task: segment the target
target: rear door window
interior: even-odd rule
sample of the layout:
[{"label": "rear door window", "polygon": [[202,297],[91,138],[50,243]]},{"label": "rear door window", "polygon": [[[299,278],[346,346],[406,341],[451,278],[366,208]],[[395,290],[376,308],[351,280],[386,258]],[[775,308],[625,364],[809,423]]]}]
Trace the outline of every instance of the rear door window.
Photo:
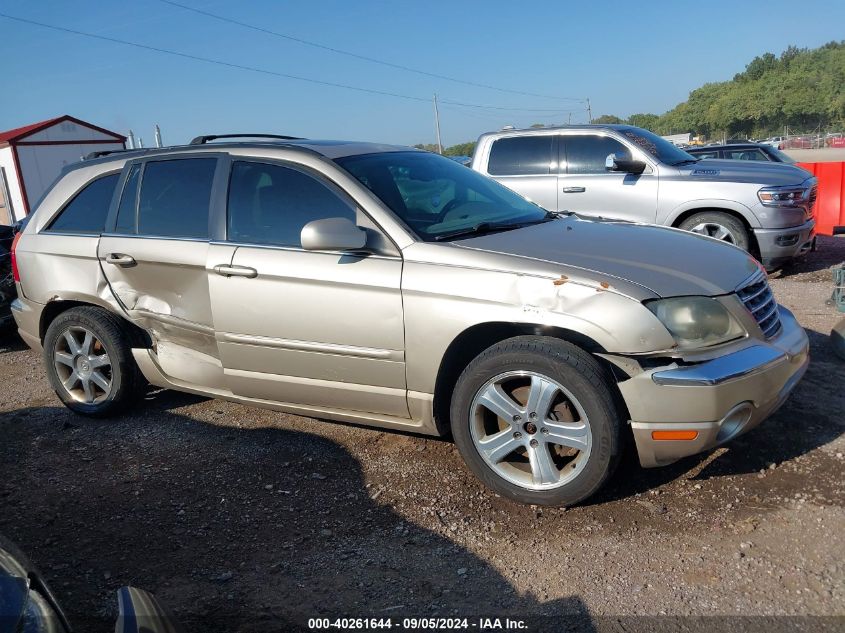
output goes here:
[{"label": "rear door window", "polygon": [[568,174],[600,174],[615,173],[607,171],[606,160],[610,154],[615,154],[616,159],[631,160],[632,156],[630,150],[618,140],[607,136],[584,134],[586,135],[568,135],[562,136],[561,141],[563,148],[561,155],[565,157]]},{"label": "rear door window", "polygon": [[533,136],[523,136],[503,138],[494,141],[490,153],[487,170],[490,175],[547,175],[556,171],[556,165],[553,165],[553,149],[556,136],[548,134]]},{"label": "rear door window", "polygon": [[119,172],[100,177],[88,184],[71,200],[51,223],[46,230],[55,232],[86,233],[98,234],[104,231],[106,218],[119,177]]},{"label": "rear door window", "polygon": [[757,148],[750,149],[730,150],[725,150],[726,156],[728,159],[737,160],[768,161],[769,159],[763,151]]},{"label": "rear door window", "polygon": [[149,236],[206,239],[209,235],[209,208],[214,177],[217,162],[217,158],[192,158],[148,162],[144,165],[137,212],[137,234]]},{"label": "rear door window", "polygon": [[237,161],[233,163],[229,186],[227,237],[229,241],[256,244],[296,247],[301,247],[301,231],[306,224],[314,220],[341,217],[356,222],[356,210],[327,185],[316,178],[299,170],[284,166],[257,162]]}]

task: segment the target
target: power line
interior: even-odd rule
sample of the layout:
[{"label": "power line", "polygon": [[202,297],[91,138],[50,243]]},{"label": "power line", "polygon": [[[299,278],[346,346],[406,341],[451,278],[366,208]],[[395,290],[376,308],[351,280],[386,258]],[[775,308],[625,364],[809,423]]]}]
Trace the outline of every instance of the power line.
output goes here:
[{"label": "power line", "polygon": [[[327,81],[240,64],[191,54],[107,36],[86,32],[1,13],[0,17],[53,30],[123,45],[217,65],[229,68],[306,82],[314,84],[351,90],[359,92],[391,97],[420,102],[429,102],[427,98]],[[493,106],[446,100],[442,100],[442,103],[472,108],[521,112],[550,113],[558,113],[564,111],[552,109],[531,109],[503,106]]]},{"label": "power line", "polygon": [[214,13],[182,4],[171,0],[159,0],[160,2],[228,23],[313,47],[365,61],[401,70],[452,82],[501,92],[526,96],[568,101],[583,102],[584,98],[565,97],[546,95],[514,90],[466,80],[430,72],[336,48],[251,24],[243,22]]}]

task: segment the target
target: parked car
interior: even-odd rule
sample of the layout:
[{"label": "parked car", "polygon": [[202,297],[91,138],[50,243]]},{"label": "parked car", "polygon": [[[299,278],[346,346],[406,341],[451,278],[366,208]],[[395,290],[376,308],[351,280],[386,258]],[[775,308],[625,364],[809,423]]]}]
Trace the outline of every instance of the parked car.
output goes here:
[{"label": "parked car", "polygon": [[[43,577],[29,560],[13,543],[0,536],[0,630],[4,633],[71,633],[72,628],[55,595],[48,586]],[[123,587],[118,592],[118,615],[115,630],[124,633],[177,633],[181,629],[172,617],[158,602],[151,593],[132,587]]]},{"label": "parked car", "polygon": [[698,159],[714,159],[741,160],[795,164],[796,161],[775,147],[758,143],[731,144],[700,148],[690,148],[685,151]]},{"label": "parked car", "polygon": [[812,249],[815,232],[813,208],[817,190],[817,180],[808,172],[796,166],[748,161],[708,161],[699,165],[698,159],[649,131],[627,125],[584,125],[540,129],[510,130],[484,134],[478,140],[471,168],[491,177],[549,210],[573,211],[581,215],[672,226],[729,242],[755,254],[767,269],[777,268]]},{"label": "parked car", "polygon": [[761,144],[765,144],[778,149],[782,149],[783,143],[786,141],[787,137],[779,136],[775,136],[777,137],[772,137],[761,141]]},{"label": "parked car", "polygon": [[594,494],[612,472],[627,434],[632,433],[642,466],[657,466],[718,446],[757,425],[784,401],[807,367],[808,338],[789,311],[776,303],[763,270],[744,250],[703,236],[656,226],[588,220],[546,211],[490,179],[438,154],[377,144],[279,139],[279,143],[213,142],[202,136],[195,145],[116,153],[69,167],[42,201],[14,248],[18,297],[12,308],[23,339],[43,354],[50,383],[65,406],[85,416],[111,416],[133,403],[145,379],[154,385],[315,417],[435,435],[451,433],[469,468],[495,492],[528,504],[573,504]]},{"label": "parked car", "polygon": [[0,225],[0,333],[4,332],[14,324],[11,312],[11,304],[16,295],[14,281],[11,268],[11,247],[15,232],[15,226]]}]

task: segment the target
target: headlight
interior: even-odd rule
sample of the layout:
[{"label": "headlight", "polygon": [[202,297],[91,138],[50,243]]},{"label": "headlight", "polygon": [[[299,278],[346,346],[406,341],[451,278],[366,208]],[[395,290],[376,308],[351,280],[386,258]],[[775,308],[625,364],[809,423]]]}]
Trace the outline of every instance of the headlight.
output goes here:
[{"label": "headlight", "polygon": [[725,307],[715,299],[707,297],[679,297],[650,302],[646,304],[673,336],[681,349],[695,349],[714,345],[732,340],[744,336],[745,332],[742,327]]},{"label": "headlight", "polygon": [[802,185],[794,186],[779,186],[765,187],[760,189],[757,194],[760,201],[764,206],[773,207],[791,207],[804,206],[809,197],[810,187]]}]

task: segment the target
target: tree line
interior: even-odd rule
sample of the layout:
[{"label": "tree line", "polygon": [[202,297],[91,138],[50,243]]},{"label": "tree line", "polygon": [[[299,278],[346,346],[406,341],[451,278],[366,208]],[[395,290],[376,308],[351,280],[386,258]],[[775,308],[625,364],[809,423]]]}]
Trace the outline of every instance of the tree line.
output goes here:
[{"label": "tree line", "polygon": [[[830,42],[816,49],[789,47],[778,56],[768,53],[756,57],[729,81],[708,83],[690,92],[688,99],[663,114],[635,113],[626,118],[605,114],[593,119],[592,123],[605,124],[610,123],[627,124],[648,129],[662,135],[688,133],[709,138],[764,137],[782,134],[785,125],[805,133],[815,129],[845,131],[845,40]],[[445,148],[443,154],[451,156],[472,155],[476,142],[467,142]],[[414,147],[437,152],[437,145],[421,144]],[[531,127],[544,127],[541,123]]]}]

